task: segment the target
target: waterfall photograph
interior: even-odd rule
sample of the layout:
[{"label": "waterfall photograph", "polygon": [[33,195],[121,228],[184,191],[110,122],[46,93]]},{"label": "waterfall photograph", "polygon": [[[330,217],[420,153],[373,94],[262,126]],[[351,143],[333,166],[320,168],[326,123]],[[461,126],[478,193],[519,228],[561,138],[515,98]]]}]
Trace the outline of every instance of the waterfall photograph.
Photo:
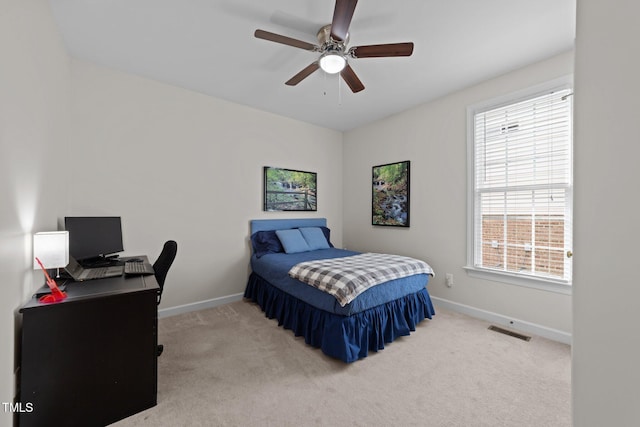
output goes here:
[{"label": "waterfall photograph", "polygon": [[409,227],[409,198],[410,164],[409,160],[400,162],[376,166],[372,167],[372,225],[376,225]]},{"label": "waterfall photograph", "polygon": [[264,166],[264,211],[317,211],[317,174],[313,172],[309,172],[287,169]]}]

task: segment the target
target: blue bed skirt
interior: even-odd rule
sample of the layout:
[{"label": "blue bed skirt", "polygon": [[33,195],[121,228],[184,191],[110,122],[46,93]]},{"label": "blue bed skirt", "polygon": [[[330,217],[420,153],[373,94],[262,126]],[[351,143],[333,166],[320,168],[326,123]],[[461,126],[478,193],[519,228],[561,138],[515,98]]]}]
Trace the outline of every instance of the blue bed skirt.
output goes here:
[{"label": "blue bed skirt", "polygon": [[279,326],[292,330],[296,336],[303,336],[307,344],[320,349],[327,355],[350,363],[367,356],[369,350],[376,351],[383,349],[385,344],[394,341],[398,336],[408,336],[418,323],[427,318],[431,319],[435,312],[429,295],[426,288],[398,299],[349,316],[339,315],[320,310],[278,289],[257,274],[252,273],[249,278],[244,297],[257,303],[269,319],[277,319]]}]

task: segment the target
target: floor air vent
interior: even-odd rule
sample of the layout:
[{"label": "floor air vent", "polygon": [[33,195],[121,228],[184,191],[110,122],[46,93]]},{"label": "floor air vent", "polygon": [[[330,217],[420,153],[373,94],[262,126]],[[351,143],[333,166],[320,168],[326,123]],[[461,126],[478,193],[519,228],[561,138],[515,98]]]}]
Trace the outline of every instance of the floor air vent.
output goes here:
[{"label": "floor air vent", "polygon": [[492,325],[487,329],[497,332],[517,338],[526,341],[530,341],[531,337],[515,332],[501,328],[497,326]]}]

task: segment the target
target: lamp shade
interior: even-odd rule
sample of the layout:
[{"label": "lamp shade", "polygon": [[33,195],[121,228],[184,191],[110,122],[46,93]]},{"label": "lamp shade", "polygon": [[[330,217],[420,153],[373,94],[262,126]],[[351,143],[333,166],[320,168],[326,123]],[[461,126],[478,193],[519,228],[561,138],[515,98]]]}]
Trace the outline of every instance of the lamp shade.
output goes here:
[{"label": "lamp shade", "polygon": [[321,56],[319,63],[322,70],[330,74],[334,74],[340,72],[345,68],[346,64],[346,58],[338,53],[328,52]]},{"label": "lamp shade", "polygon": [[66,267],[69,262],[69,235],[68,231],[56,231],[54,232],[41,232],[34,234],[33,241],[34,263],[34,269],[41,269],[35,258],[38,258],[46,269]]}]

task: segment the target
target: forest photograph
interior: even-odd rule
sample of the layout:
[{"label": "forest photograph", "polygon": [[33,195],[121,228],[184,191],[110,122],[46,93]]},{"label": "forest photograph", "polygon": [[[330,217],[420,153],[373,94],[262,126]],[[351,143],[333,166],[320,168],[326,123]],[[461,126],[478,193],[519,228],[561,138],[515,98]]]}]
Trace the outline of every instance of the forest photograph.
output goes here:
[{"label": "forest photograph", "polygon": [[372,167],[372,225],[381,225],[409,227],[409,194],[410,162],[408,161],[394,163],[376,166]]}]

